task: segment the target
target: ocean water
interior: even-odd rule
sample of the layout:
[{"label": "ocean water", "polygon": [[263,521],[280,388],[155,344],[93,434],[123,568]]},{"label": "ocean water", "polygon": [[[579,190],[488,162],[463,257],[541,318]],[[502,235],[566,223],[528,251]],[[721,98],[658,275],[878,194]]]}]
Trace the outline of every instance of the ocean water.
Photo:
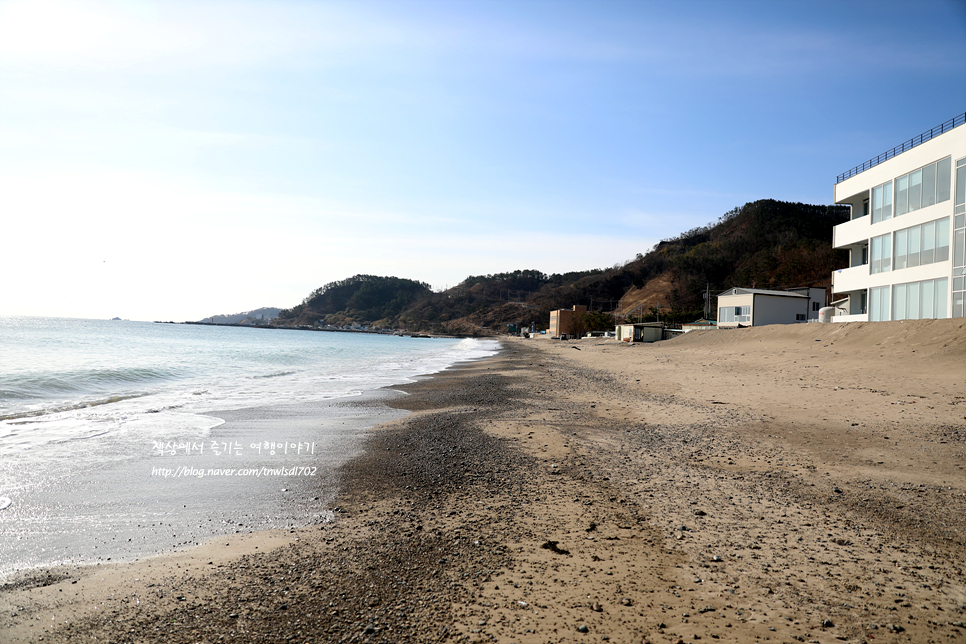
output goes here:
[{"label": "ocean water", "polygon": [[39,566],[130,559],[196,543],[218,534],[302,524],[327,517],[327,503],[338,490],[337,467],[359,452],[366,429],[399,414],[378,404],[381,388],[440,371],[457,363],[485,358],[499,351],[499,343],[487,340],[419,339],[379,335],[49,318],[0,317],[0,545],[0,577]]}]

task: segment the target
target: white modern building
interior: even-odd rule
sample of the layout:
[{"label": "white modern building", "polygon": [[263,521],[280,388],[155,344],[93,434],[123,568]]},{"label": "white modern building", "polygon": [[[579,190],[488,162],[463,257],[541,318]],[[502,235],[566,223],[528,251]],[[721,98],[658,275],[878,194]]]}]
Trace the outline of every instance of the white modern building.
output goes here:
[{"label": "white modern building", "polygon": [[805,287],[780,291],[734,287],[718,294],[718,313],[717,328],[721,329],[776,324],[789,324],[805,322],[818,319],[820,309],[825,306],[825,289],[817,287]]},{"label": "white modern building", "polygon": [[966,114],[963,114],[839,176],[834,189],[834,203],[851,206],[851,220],[833,228],[833,247],[850,251],[850,265],[833,273],[833,299],[837,308],[834,322],[963,317],[966,286],[966,154]]}]

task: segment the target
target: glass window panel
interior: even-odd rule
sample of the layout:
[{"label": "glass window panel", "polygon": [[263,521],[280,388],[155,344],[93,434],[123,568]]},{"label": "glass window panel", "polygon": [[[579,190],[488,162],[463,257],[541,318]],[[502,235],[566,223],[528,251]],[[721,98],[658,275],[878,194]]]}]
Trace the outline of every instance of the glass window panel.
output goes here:
[{"label": "glass window panel", "polygon": [[893,299],[892,306],[892,320],[902,320],[906,318],[906,285],[904,284],[894,285],[892,295]]},{"label": "glass window panel", "polygon": [[907,268],[907,230],[900,230],[895,233],[895,244],[894,248],[895,266],[896,270]]},{"label": "glass window panel", "polygon": [[955,228],[961,228],[966,227],[966,214],[962,215],[955,215]]},{"label": "glass window panel", "polygon": [[935,302],[936,318],[947,318],[948,286],[949,288],[948,278],[943,278],[935,280]]},{"label": "glass window panel", "polygon": [[[892,185],[892,181],[883,184],[882,201],[883,199],[882,210],[882,220],[887,220],[892,218],[893,214],[892,203],[893,205]],[[964,169],[964,175],[966,175],[966,169]]]},{"label": "glass window panel", "polygon": [[[964,292],[957,292],[953,294],[953,317],[959,318],[964,316]],[[946,317],[944,316],[937,316],[940,317]]]},{"label": "glass window panel", "polygon": [[873,224],[882,221],[882,194],[883,190],[882,185],[873,189],[872,202],[873,200],[872,221]]},{"label": "glass window panel", "polygon": [[908,211],[912,212],[920,209],[921,205],[922,179],[922,171],[918,170],[909,174],[908,203]]},{"label": "glass window panel", "polygon": [[881,244],[882,240],[881,237],[874,237],[871,241],[871,263],[870,274],[876,274],[881,272]]},{"label": "glass window panel", "polygon": [[922,169],[922,207],[924,208],[937,203],[936,196],[936,172],[937,164],[932,164]]},{"label": "glass window panel", "polygon": [[921,287],[922,309],[921,317],[924,319],[931,319],[936,317],[934,296],[935,294],[935,286],[933,280],[928,280],[923,282]]},{"label": "glass window panel", "polygon": [[907,175],[896,179],[896,205],[895,214],[897,217],[907,213],[908,211],[908,192],[909,176]]},{"label": "glass window panel", "polygon": [[935,248],[936,222],[929,222],[922,225],[922,239],[921,264],[925,265],[935,262]]},{"label": "glass window panel", "polygon": [[870,321],[880,321],[880,294],[878,288],[872,288],[869,292]]},{"label": "glass window panel", "polygon": [[919,297],[920,297],[920,282],[915,282],[907,285],[906,290],[906,313],[907,319],[920,319]]},{"label": "glass window panel", "polygon": [[891,255],[892,246],[891,245],[891,234],[882,235],[882,253],[881,272],[888,272],[892,270]]},{"label": "glass window panel", "polygon": [[921,247],[923,251],[927,250],[931,250],[935,248],[936,222],[934,221],[923,224],[922,229],[922,245]]},{"label": "glass window panel", "polygon": [[951,170],[951,159],[948,157],[937,162],[937,203],[944,202],[950,198]]},{"label": "glass window panel", "polygon": [[920,244],[921,226],[915,226],[909,229],[907,265],[909,267],[920,266]]},{"label": "glass window panel", "polygon": [[966,167],[961,167],[956,169],[956,181],[955,198],[954,205],[960,205],[966,203]]},{"label": "glass window panel", "polygon": [[[956,231],[954,247],[953,266],[956,267],[966,266],[966,229],[960,229]],[[937,241],[937,259],[940,253],[940,252]],[[940,259],[939,261],[944,261]]]},{"label": "glass window panel", "polygon": [[966,277],[961,276],[953,278],[953,291],[959,291],[966,290]]},{"label": "glass window panel", "polygon": [[937,230],[936,235],[936,249],[935,262],[945,261],[949,259],[949,217],[935,221]]}]

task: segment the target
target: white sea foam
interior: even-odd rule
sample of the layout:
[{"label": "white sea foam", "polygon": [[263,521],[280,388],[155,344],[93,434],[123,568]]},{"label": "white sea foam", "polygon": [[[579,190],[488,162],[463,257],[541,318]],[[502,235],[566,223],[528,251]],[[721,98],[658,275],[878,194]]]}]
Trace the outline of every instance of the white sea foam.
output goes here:
[{"label": "white sea foam", "polygon": [[[459,362],[484,358],[499,351],[499,343],[491,340],[425,340],[389,336],[97,321],[0,318],[0,490],[5,510],[0,513],[0,542],[6,543],[0,576],[25,566],[48,565],[63,561],[92,561],[106,552],[132,557],[182,544],[185,532],[197,535],[237,530],[240,516],[246,528],[277,527],[306,520],[304,508],[334,493],[334,469],[358,452],[364,429],[397,413],[389,410],[338,404],[341,399],[359,399],[381,388],[441,371]],[[267,479],[163,478],[154,473],[178,468],[231,467],[317,466],[319,478],[280,482]],[[277,447],[266,452],[255,448],[272,443]],[[299,500],[278,489],[300,492]]]},{"label": "white sea foam", "polygon": [[[109,433],[113,435],[134,432],[143,437],[175,433],[188,437],[201,437],[219,422],[207,416],[218,410],[355,397],[372,390],[440,371],[457,362],[482,358],[498,350],[498,342],[485,340],[428,340],[373,335],[280,331],[182,325],[160,325],[97,321],[0,318],[0,389],[0,455],[9,455],[42,446]],[[2,327],[18,326],[19,334]]]}]

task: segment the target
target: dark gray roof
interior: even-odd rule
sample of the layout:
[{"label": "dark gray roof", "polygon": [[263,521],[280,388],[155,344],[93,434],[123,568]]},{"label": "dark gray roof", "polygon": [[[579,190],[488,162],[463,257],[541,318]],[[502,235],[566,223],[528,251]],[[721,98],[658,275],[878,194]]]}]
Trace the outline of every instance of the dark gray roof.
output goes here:
[{"label": "dark gray roof", "polygon": [[744,295],[748,294],[800,298],[808,298],[808,296],[803,294],[786,291],[780,291],[760,289],[755,289],[735,287],[719,293],[718,297],[733,295]]}]

